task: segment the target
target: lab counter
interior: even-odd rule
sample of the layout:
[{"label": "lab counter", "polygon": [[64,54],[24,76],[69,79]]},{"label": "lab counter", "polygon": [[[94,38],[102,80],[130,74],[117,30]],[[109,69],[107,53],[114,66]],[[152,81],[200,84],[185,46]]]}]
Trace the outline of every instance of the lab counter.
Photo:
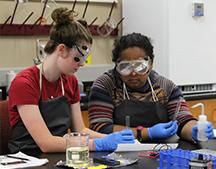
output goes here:
[{"label": "lab counter", "polygon": [[[140,152],[136,151],[138,152],[128,152],[120,153],[120,155],[125,156],[128,158],[138,158],[138,161],[135,163],[131,165],[123,167],[118,168],[121,169],[144,169],[142,168],[149,169],[157,169],[160,165],[159,166],[160,161],[158,160],[160,159],[159,157],[153,158],[148,157],[147,155],[143,156],[140,156],[139,154]],[[29,154],[39,158],[47,158],[49,161],[46,165],[38,167],[36,168],[41,169],[55,169],[68,168],[66,167],[57,167],[56,164],[58,161],[63,160],[64,162],[65,158],[65,153],[39,153],[31,152],[31,154]],[[184,150],[194,150],[202,148],[208,148],[214,150],[215,150],[216,140],[210,140],[204,143],[200,144],[199,143],[197,144],[191,143],[180,139],[176,141],[178,143],[178,147],[177,148]],[[112,152],[90,152],[90,158],[99,158],[108,154]],[[172,165],[171,168],[175,168]],[[175,166],[175,167],[179,167],[177,166],[179,165]],[[179,164],[180,163],[175,163],[178,164]]]}]

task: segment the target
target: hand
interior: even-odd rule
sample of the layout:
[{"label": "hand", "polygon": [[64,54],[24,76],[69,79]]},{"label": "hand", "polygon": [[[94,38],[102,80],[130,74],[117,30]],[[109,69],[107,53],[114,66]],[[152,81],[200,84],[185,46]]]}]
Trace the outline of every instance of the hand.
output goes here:
[{"label": "hand", "polygon": [[175,134],[176,134],[177,130],[178,130],[178,126],[177,121],[169,121],[171,122],[164,123],[160,123],[153,126],[149,128],[148,129],[148,134],[150,139],[163,138],[167,138]]},{"label": "hand", "polygon": [[[213,123],[207,122],[207,128],[205,130],[206,135],[208,139],[213,139],[214,137],[213,129],[212,124]],[[197,137],[198,130],[198,126],[196,125],[192,127],[192,139],[194,140],[198,140]]]},{"label": "hand", "polygon": [[114,151],[117,147],[118,144],[123,143],[127,144],[130,143],[134,143],[134,136],[132,131],[128,129],[126,129],[119,132],[117,132],[110,134],[103,138],[98,138],[94,139],[94,143],[96,148],[96,151]]}]

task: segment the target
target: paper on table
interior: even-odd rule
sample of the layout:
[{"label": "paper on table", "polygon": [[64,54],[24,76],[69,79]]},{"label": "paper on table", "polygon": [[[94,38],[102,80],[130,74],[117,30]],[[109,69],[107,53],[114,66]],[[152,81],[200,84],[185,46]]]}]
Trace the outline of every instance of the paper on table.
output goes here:
[{"label": "paper on table", "polygon": [[159,143],[160,144],[156,143],[148,143],[142,144],[138,141],[136,139],[134,144],[118,144],[117,149],[116,148],[115,152],[122,152],[135,151],[152,150],[155,148],[157,149],[155,150],[159,149],[160,149],[160,150],[169,148],[176,149],[178,145],[178,143],[169,143],[165,144]]},{"label": "paper on table", "polygon": [[216,137],[216,129],[213,129],[214,137]]},{"label": "paper on table", "polygon": [[[39,159],[35,157],[29,156],[21,152],[19,152],[15,154],[10,154],[10,156],[12,156],[22,158],[29,159],[27,160],[23,160],[12,158],[5,156],[0,156],[0,168],[3,169],[12,169],[25,168],[32,167],[41,166],[47,163],[48,163],[48,159]],[[13,162],[21,162],[16,164],[10,164],[4,165],[1,163],[10,163]]]}]

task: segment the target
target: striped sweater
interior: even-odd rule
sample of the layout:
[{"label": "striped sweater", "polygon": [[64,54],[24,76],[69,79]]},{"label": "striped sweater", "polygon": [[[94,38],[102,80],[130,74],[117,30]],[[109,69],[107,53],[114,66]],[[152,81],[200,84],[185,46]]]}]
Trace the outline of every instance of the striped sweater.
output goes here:
[{"label": "striped sweater", "polygon": [[[88,112],[89,110],[90,129],[103,133],[111,133],[113,130],[113,113],[115,109],[123,100],[123,92],[122,87],[123,85],[119,75],[114,69],[113,69],[105,73],[95,80],[92,86],[89,98],[89,105]],[[171,81],[159,75],[159,74],[152,70],[149,76],[156,94],[160,103],[166,107],[169,119],[172,120],[175,116],[179,124],[178,130],[178,134],[180,134],[182,128],[188,121],[192,120],[196,120],[196,118],[192,116],[185,100],[180,89]],[[147,82],[143,87],[135,90],[133,89],[127,88],[129,96],[131,100],[137,100],[145,102],[146,101],[153,101],[152,97],[152,93],[150,87]],[[180,105],[179,111],[176,109]]]}]

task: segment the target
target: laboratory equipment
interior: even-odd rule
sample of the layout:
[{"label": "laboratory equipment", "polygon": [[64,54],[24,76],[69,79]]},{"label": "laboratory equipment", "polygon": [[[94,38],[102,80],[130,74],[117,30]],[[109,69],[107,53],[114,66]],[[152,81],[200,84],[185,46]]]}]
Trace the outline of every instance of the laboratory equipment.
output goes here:
[{"label": "laboratory equipment", "polygon": [[[156,169],[168,169],[175,168],[188,169],[189,167],[189,162],[199,158],[199,153],[193,152],[189,150],[177,149],[173,150],[173,149],[169,150],[161,150],[160,152],[159,163],[159,167]],[[212,161],[212,169],[216,169],[216,156],[209,155],[207,154],[208,155],[203,155],[203,159],[204,159],[208,161]]]},{"label": "laboratory equipment", "polygon": [[198,128],[197,139],[199,141],[207,141],[208,139],[207,135],[206,135],[205,131],[207,127],[207,117],[204,113],[204,104],[202,103],[198,103],[194,105],[193,104],[192,108],[201,107],[201,114],[199,115],[199,119],[197,123]]}]

